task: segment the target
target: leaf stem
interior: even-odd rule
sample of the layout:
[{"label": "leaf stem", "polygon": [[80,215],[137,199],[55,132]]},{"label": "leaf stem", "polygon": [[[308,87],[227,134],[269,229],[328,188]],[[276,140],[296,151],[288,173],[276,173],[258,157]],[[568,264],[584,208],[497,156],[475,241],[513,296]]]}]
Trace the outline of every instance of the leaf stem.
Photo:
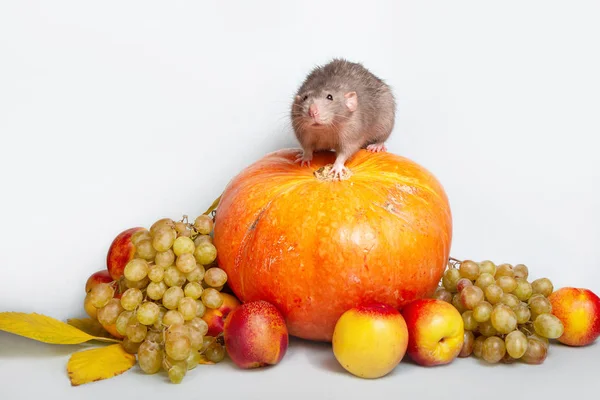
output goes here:
[{"label": "leaf stem", "polygon": [[216,209],[221,199],[222,194],[217,199],[215,199],[211,205],[203,214],[203,215],[207,215],[209,214]]}]

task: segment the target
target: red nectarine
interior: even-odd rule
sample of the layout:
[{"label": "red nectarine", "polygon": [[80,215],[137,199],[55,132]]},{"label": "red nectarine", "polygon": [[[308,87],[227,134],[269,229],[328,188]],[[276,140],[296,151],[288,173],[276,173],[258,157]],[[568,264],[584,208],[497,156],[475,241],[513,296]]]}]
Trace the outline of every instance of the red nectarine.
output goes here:
[{"label": "red nectarine", "polygon": [[255,368],[278,364],[287,351],[289,338],[286,323],[280,311],[270,303],[261,300],[243,304],[231,311],[225,321],[223,332],[226,349],[229,356],[238,367],[246,369]]},{"label": "red nectarine", "polygon": [[464,341],[464,321],[458,310],[452,305],[444,301],[435,299],[419,299],[413,301],[404,307],[401,312],[405,319],[409,333],[407,353],[416,363],[426,366],[431,366],[447,364],[453,361],[460,354]]},{"label": "red nectarine", "polygon": [[109,283],[113,281],[113,279],[110,275],[108,271],[109,270],[100,270],[96,272],[89,276],[88,280],[86,281],[85,288],[86,293],[90,291],[92,287],[99,283]]},{"label": "red nectarine", "polygon": [[107,264],[107,269],[113,280],[119,279],[123,274],[124,269],[126,265],[134,256],[136,252],[136,248],[132,240],[133,236],[137,232],[147,232],[147,229],[142,227],[135,227],[125,230],[117,235],[111,244],[108,251],[106,260]]},{"label": "red nectarine", "polygon": [[221,297],[223,298],[223,303],[218,309],[213,309],[207,308],[202,318],[208,325],[208,329],[207,336],[218,336],[223,330],[225,320],[231,311],[241,305],[240,301],[235,297],[227,293],[221,293]]},{"label": "red nectarine", "polygon": [[548,298],[552,306],[552,312],[562,323],[564,327],[564,332],[557,340],[565,345],[574,346],[583,346],[593,343],[600,335],[600,298],[589,289],[569,287],[564,287],[551,293]]}]

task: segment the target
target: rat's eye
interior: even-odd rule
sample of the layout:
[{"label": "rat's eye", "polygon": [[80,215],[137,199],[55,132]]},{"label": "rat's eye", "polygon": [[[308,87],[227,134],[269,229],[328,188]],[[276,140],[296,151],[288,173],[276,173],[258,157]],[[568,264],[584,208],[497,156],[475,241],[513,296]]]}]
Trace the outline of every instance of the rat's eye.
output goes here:
[{"label": "rat's eye", "polygon": [[333,99],[332,95],[330,94],[328,94],[326,98],[327,98],[327,99],[332,101]]},{"label": "rat's eye", "polygon": [[308,95],[305,95],[303,99],[303,101],[306,101],[308,99]]}]

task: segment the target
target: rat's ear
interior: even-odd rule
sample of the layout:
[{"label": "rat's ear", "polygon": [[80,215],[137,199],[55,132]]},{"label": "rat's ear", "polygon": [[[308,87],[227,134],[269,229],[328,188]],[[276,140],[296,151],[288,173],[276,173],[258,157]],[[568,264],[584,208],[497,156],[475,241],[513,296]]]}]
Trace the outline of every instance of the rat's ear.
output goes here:
[{"label": "rat's ear", "polygon": [[345,99],[345,104],[350,111],[353,112],[356,110],[358,101],[357,97],[357,93],[353,91],[354,92],[349,92],[344,95]]}]

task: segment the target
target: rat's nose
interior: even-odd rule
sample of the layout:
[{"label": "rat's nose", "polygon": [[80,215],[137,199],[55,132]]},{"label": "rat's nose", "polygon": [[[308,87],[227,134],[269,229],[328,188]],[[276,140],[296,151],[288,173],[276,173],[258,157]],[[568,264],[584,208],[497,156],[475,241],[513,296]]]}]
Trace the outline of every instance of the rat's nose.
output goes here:
[{"label": "rat's nose", "polygon": [[319,114],[318,107],[317,108],[316,104],[311,104],[308,111],[309,116],[313,118]]}]

